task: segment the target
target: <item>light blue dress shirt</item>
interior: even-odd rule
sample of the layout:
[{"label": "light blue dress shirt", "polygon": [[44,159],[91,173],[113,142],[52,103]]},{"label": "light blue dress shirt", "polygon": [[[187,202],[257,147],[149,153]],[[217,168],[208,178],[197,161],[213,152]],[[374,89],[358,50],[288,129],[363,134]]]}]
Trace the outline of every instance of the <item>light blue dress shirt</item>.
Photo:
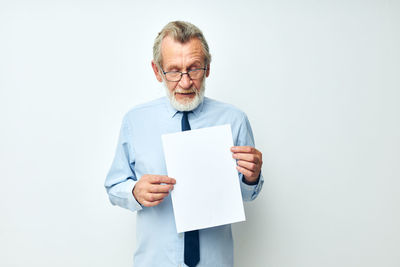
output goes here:
[{"label": "light blue dress shirt", "polygon": [[[171,198],[169,194],[162,203],[153,207],[143,207],[133,198],[132,190],[136,182],[145,174],[154,174],[167,175],[162,146],[161,135],[181,131],[181,122],[182,114],[172,107],[167,96],[135,107],[124,116],[114,160],[106,179],[105,186],[112,204],[137,212],[136,230],[137,248],[134,257],[134,267],[168,267],[187,266],[183,263],[184,255],[184,233],[178,234],[176,229]],[[226,124],[231,124],[233,140],[235,146],[254,146],[253,134],[248,119],[244,113],[231,105],[207,98],[188,116],[191,129],[196,129]],[[200,250],[200,261],[197,267],[233,267],[233,239],[230,225],[219,226],[200,230],[199,234]],[[241,189],[243,200],[248,201],[255,199],[263,186],[263,179],[261,175],[257,185],[248,185],[242,182],[242,174],[239,174]],[[181,155],[186,157],[191,155]]]}]

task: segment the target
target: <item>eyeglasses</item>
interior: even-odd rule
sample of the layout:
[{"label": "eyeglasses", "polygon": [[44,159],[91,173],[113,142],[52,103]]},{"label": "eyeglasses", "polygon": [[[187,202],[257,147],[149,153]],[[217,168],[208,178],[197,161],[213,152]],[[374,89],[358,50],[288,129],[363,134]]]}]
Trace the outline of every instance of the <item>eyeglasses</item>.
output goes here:
[{"label": "eyeglasses", "polygon": [[166,72],[161,68],[162,71],[167,81],[173,82],[177,82],[181,80],[184,74],[187,74],[190,79],[193,80],[199,79],[203,77],[205,72],[205,70],[207,70],[206,66],[205,68],[199,68],[190,70],[186,72],[172,71]]}]

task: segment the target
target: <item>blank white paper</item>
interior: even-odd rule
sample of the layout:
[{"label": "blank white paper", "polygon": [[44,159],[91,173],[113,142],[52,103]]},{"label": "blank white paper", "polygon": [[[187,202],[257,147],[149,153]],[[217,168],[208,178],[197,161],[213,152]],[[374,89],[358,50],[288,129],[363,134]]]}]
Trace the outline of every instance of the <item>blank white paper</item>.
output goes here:
[{"label": "blank white paper", "polygon": [[233,145],[232,133],[230,125],[223,125],[163,135],[162,140],[168,175],[176,179],[176,184],[171,194],[176,225],[178,233],[242,221],[244,221],[245,217],[236,163],[232,156],[230,149]]}]

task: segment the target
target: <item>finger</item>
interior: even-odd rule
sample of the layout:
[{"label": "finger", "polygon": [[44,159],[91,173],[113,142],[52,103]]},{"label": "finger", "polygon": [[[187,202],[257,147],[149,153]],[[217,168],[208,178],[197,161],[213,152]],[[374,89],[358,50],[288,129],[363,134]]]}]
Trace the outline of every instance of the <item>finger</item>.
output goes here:
[{"label": "finger", "polygon": [[257,164],[253,163],[254,162],[249,162],[241,160],[237,161],[237,163],[239,166],[244,168],[253,172],[255,172],[259,169],[258,168]]},{"label": "finger", "polygon": [[163,185],[156,184],[152,184],[149,189],[149,192],[154,193],[168,193],[173,189],[173,185],[169,185],[168,183],[167,185],[161,184]]},{"label": "finger", "polygon": [[169,193],[147,193],[145,196],[145,201],[152,202],[160,201],[161,200],[165,198],[168,194]]},{"label": "finger", "polygon": [[163,200],[159,200],[161,201],[148,202],[150,201],[143,201],[141,204],[146,207],[152,207],[160,204]]},{"label": "finger", "polygon": [[235,153],[255,153],[259,151],[253,147],[249,146],[233,146],[232,148],[231,146],[231,151]]},{"label": "finger", "polygon": [[255,177],[255,173],[247,169],[240,166],[236,166],[236,169],[245,176],[248,177]]},{"label": "finger", "polygon": [[235,153],[232,155],[234,159],[242,160],[255,163],[258,164],[260,161],[259,157],[257,155],[248,153]]},{"label": "finger", "polygon": [[176,182],[176,180],[167,176],[161,175],[155,175],[150,177],[150,183],[155,184],[165,183],[166,184],[175,184]]}]

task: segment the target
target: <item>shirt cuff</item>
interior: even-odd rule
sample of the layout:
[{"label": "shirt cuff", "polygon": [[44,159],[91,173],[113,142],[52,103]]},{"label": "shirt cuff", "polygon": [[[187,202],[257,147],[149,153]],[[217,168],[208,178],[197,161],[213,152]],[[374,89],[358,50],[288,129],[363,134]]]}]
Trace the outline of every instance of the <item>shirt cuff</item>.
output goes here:
[{"label": "shirt cuff", "polygon": [[125,181],[116,185],[111,188],[109,193],[112,204],[128,209],[132,211],[137,211],[142,209],[142,207],[137,201],[133,195],[132,191],[136,183],[133,179],[129,179]]},{"label": "shirt cuff", "polygon": [[255,199],[258,195],[262,188],[264,181],[262,174],[260,172],[260,175],[257,183],[253,184],[251,184],[244,182],[244,179],[243,174],[240,174],[241,185],[241,189],[242,197],[244,201],[251,201]]},{"label": "shirt cuff", "polygon": [[256,181],[254,182],[250,182],[246,181],[245,177],[246,176],[242,175],[242,182],[246,184],[247,185],[257,185],[259,183],[261,172],[260,174]]}]

